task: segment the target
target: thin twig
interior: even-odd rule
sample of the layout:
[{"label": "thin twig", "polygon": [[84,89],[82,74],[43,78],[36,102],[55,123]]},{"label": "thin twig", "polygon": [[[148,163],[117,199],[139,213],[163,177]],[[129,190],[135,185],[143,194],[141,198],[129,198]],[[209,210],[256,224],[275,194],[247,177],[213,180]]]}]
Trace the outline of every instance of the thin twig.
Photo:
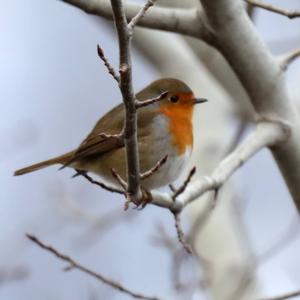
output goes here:
[{"label": "thin twig", "polygon": [[279,8],[269,4],[262,2],[264,1],[254,0],[245,0],[247,3],[257,7],[279,14],[287,17],[291,19],[298,17],[300,17],[300,11],[290,11],[285,9]]},{"label": "thin twig", "polygon": [[81,176],[87,179],[90,183],[100,186],[102,188],[111,192],[119,193],[120,194],[124,194],[124,191],[121,190],[105,184],[101,182],[95,180],[90,176],[87,173],[87,172],[75,169],[77,173],[76,175]]},{"label": "thin twig", "polygon": [[174,201],[175,201],[175,200],[179,195],[183,193],[190,182],[192,178],[196,171],[196,167],[194,166],[190,171],[186,179],[182,185],[178,188],[172,197]]},{"label": "thin twig", "polygon": [[35,236],[30,234],[26,234],[29,240],[30,240],[41,248],[50,252],[58,258],[68,263],[68,267],[64,269],[67,271],[74,269],[77,269],[93,277],[115,289],[133,297],[133,298],[151,300],[159,300],[159,298],[155,297],[149,297],[139,293],[133,292],[127,288],[126,288],[119,283],[107,278],[99,273],[98,273],[87,268],[77,262],[72,258],[60,252],[53,247],[45,244],[36,237]]},{"label": "thin twig", "polygon": [[123,189],[125,193],[126,189],[127,191],[127,184],[125,180],[118,174],[114,168],[111,168],[111,172],[113,176]]},{"label": "thin twig", "polygon": [[194,253],[192,251],[192,250],[191,246],[189,244],[186,239],[182,228],[180,216],[180,213],[176,212],[173,212],[175,223],[176,233],[177,231],[177,236],[179,241],[182,245],[185,250],[190,254]]},{"label": "thin twig", "polygon": [[285,294],[280,296],[276,296],[271,298],[264,298],[259,300],[283,300],[290,299],[300,296],[300,290],[298,291],[297,291],[290,293]]},{"label": "thin twig", "polygon": [[279,58],[279,63],[282,70],[285,71],[293,61],[300,57],[300,48],[299,48],[292,51],[291,52],[284,55]]},{"label": "thin twig", "polygon": [[143,107],[147,106],[154,103],[158,102],[164,99],[164,98],[168,93],[168,91],[166,91],[162,93],[159,96],[149,99],[143,101],[137,100],[136,99],[135,104],[137,109]]},{"label": "thin twig", "polygon": [[100,133],[96,136],[99,136],[105,139],[114,139],[121,140],[123,138],[122,135],[123,134],[110,134],[104,133]]},{"label": "thin twig", "polygon": [[98,55],[103,62],[106,67],[108,71],[117,82],[118,83],[120,82],[120,78],[119,77],[115,71],[113,67],[109,62],[105,56],[104,53],[103,49],[98,45],[97,46],[97,51]]},{"label": "thin twig", "polygon": [[132,31],[137,24],[145,15],[148,9],[154,5],[157,0],[148,0],[147,2],[140,10],[131,20],[128,25],[129,30],[132,32]]},{"label": "thin twig", "polygon": [[143,180],[149,177],[150,177],[156,172],[166,163],[168,156],[167,154],[166,156],[165,156],[154,165],[156,166],[154,166],[149,170],[145,172],[140,175],[140,178]]},{"label": "thin twig", "polygon": [[170,184],[168,185],[172,193],[175,193],[176,191],[176,189],[173,184]]}]

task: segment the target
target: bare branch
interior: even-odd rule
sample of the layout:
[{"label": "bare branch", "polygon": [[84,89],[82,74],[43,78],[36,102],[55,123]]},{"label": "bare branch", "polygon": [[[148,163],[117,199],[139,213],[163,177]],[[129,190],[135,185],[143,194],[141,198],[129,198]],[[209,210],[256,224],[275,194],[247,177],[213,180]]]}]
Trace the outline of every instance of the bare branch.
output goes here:
[{"label": "bare branch", "polygon": [[271,298],[267,298],[261,299],[259,300],[283,300],[290,299],[300,296],[300,290],[298,291],[286,294],[280,296],[276,296]]},{"label": "bare branch", "polygon": [[164,98],[168,93],[168,91],[166,91],[162,93],[158,96],[151,99],[149,99],[142,101],[136,100],[135,102],[136,108],[139,108],[147,106],[160,101],[164,99]]},{"label": "bare branch", "polygon": [[148,0],[146,3],[140,10],[131,20],[128,25],[130,31],[134,30],[133,29],[137,24],[145,15],[148,9],[154,5],[154,3],[158,0]]},{"label": "bare branch", "polygon": [[119,47],[119,60],[120,82],[119,86],[121,91],[125,108],[124,139],[126,151],[127,169],[127,199],[136,203],[138,202],[142,195],[140,187],[140,173],[139,158],[137,136],[137,118],[135,100],[136,102],[132,81],[131,59],[130,50],[132,38],[128,27],[126,18],[123,7],[122,0],[111,0],[111,4],[114,20],[118,35]]},{"label": "bare branch", "polygon": [[300,11],[291,11],[284,9],[278,8],[274,6],[263,2],[264,1],[256,0],[245,0],[247,3],[257,7],[279,14],[287,17],[291,19],[295,18],[300,17]]},{"label": "bare branch", "polygon": [[140,176],[142,180],[147,178],[151,176],[161,168],[161,166],[165,164],[167,160],[168,156],[167,154],[166,156],[165,156],[160,160],[156,163],[156,165],[149,170],[141,174]]},{"label": "bare branch", "polygon": [[36,237],[30,234],[26,234],[29,240],[30,240],[37,245],[43,249],[50,252],[58,258],[68,263],[68,267],[64,269],[67,271],[74,269],[77,269],[93,277],[107,285],[134,298],[140,299],[151,300],[159,300],[159,298],[155,297],[150,297],[143,295],[139,293],[133,292],[119,283],[107,278],[99,273],[98,273],[87,268],[80,264],[70,257],[60,252],[53,247],[45,244]]},{"label": "bare branch", "polygon": [[192,178],[196,171],[196,167],[194,166],[190,171],[186,179],[180,188],[178,188],[172,197],[174,201],[175,201],[178,196],[183,193],[190,182]]},{"label": "bare branch", "polygon": [[180,213],[176,212],[173,212],[174,217],[175,221],[175,226],[177,234],[178,239],[179,241],[182,245],[185,250],[190,254],[192,254],[192,249],[188,242],[187,242],[182,228],[180,216]]},{"label": "bare branch", "polygon": [[118,84],[120,80],[120,79],[116,72],[115,71],[113,67],[109,62],[105,56],[102,48],[98,45],[97,46],[97,51],[98,55],[103,62],[106,67],[108,71],[117,82]]},{"label": "bare branch", "polygon": [[87,174],[87,172],[79,170],[76,170],[77,174],[75,174],[83,177],[87,179],[90,183],[100,186],[102,188],[111,192],[119,193],[120,194],[124,194],[124,191],[121,190],[105,184],[101,182],[95,180]]},{"label": "bare branch", "polygon": [[173,184],[170,184],[168,185],[171,191],[171,192],[175,193],[176,191],[176,189]]},{"label": "bare branch", "polygon": [[[152,7],[143,18],[139,20],[138,26],[169,31],[202,38],[209,34],[204,24],[200,18],[198,9],[178,9],[163,7]],[[109,1],[105,0],[61,0],[61,1],[72,5],[81,9],[87,13],[97,15],[108,19],[112,19],[112,13]],[[128,20],[134,18],[143,8],[143,6],[133,3],[126,3],[125,6],[126,16]]]},{"label": "bare branch", "polygon": [[127,184],[125,180],[118,174],[114,168],[111,168],[111,172],[113,176],[123,189],[125,192],[127,189]]},{"label": "bare branch", "polygon": [[293,61],[300,57],[300,48],[297,49],[292,51],[291,52],[284,55],[279,58],[279,62],[281,69],[285,71]]}]

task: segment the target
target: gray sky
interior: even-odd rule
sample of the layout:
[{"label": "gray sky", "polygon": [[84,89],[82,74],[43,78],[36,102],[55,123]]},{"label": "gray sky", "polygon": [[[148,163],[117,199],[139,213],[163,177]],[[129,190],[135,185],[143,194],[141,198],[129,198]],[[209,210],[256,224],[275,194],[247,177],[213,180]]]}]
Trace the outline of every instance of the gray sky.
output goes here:
[{"label": "gray sky", "polygon": [[[83,274],[76,271],[67,273],[60,271],[65,265],[49,254],[40,250],[26,240],[23,233],[28,232],[36,234],[45,241],[70,254],[81,262],[137,291],[172,299],[177,295],[172,289],[169,276],[170,258],[166,252],[150,243],[149,237],[156,235],[158,222],[164,223],[170,235],[175,236],[173,221],[169,213],[154,207],[147,207],[142,213],[134,211],[124,218],[121,198],[98,189],[79,178],[71,180],[72,170],[57,172],[55,167],[19,178],[12,177],[13,171],[22,166],[60,154],[77,146],[100,116],[120,101],[119,91],[96,54],[96,44],[100,44],[112,63],[117,65],[118,53],[116,40],[107,23],[60,2],[47,0],[0,1],[0,100],[2,116],[0,131],[1,144],[0,203],[0,269],[9,269],[20,265],[29,269],[29,279],[0,286],[0,300],[32,299],[87,299],[93,293],[97,294],[99,299],[130,299],[122,294],[115,292]],[[241,195],[248,204],[244,213],[247,230],[255,253],[261,253],[287,228],[296,213],[276,167],[266,150],[254,157],[237,175],[241,183]],[[298,237],[290,246],[259,269],[263,287],[267,294],[286,292],[300,287],[300,260],[299,256],[300,242]],[[281,53],[300,46],[300,20],[291,20],[258,10],[257,23],[259,30],[274,53]],[[134,85],[137,90],[159,76],[140,54],[134,51]],[[108,212],[118,210],[124,222],[106,232],[93,230],[94,221]],[[287,75],[290,93],[293,98],[300,100],[300,59],[292,65]],[[271,1],[277,5],[300,9],[300,1]],[[77,214],[77,208],[84,210],[85,214]]]}]

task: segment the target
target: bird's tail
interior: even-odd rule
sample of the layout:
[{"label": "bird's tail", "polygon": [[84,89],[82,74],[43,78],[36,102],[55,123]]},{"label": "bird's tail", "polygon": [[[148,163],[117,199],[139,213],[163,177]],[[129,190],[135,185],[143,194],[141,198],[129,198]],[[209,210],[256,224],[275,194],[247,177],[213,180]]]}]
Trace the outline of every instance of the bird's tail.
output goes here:
[{"label": "bird's tail", "polygon": [[72,151],[70,152],[69,152],[60,156],[47,160],[40,162],[24,168],[17,170],[14,172],[14,176],[17,176],[32,172],[55,164],[63,164],[71,159],[72,156],[74,152]]}]

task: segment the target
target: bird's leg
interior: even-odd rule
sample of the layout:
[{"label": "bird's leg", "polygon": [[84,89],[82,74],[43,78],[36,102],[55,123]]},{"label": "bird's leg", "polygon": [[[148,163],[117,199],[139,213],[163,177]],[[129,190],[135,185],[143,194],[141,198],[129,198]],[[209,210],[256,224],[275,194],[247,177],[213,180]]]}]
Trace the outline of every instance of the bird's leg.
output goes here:
[{"label": "bird's leg", "polygon": [[140,187],[141,191],[141,195],[138,201],[133,201],[128,193],[127,193],[126,197],[126,201],[124,205],[124,209],[125,211],[128,210],[130,202],[131,204],[132,202],[135,206],[134,209],[143,210],[146,206],[148,204],[152,201],[152,196],[151,192],[142,186]]},{"label": "bird's leg", "polygon": [[[148,190],[144,187],[141,184],[140,190],[141,188],[141,195],[139,201],[132,201],[129,194],[128,196],[127,194],[127,202],[126,200],[124,209],[127,210],[129,207],[129,203],[132,202],[135,204],[137,209],[141,210],[145,208],[147,204],[149,204],[152,200],[152,196],[149,190]],[[140,180],[144,180],[152,176],[157,172],[158,172],[161,167],[165,164],[168,158],[168,155],[166,155],[156,163],[152,168],[145,172],[140,174]]]},{"label": "bird's leg", "polygon": [[152,195],[150,191],[141,185],[141,191],[142,195],[140,199],[139,203],[133,203],[136,205],[136,209],[141,210],[143,210],[150,202],[151,204],[152,199]]},{"label": "bird's leg", "polygon": [[110,186],[108,185],[99,181],[94,180],[93,178],[89,176],[87,171],[75,169],[76,170],[76,174],[71,177],[73,178],[79,176],[81,176],[88,180],[91,183],[99,186],[104,189],[108,190],[108,191],[117,193],[122,194],[124,194],[123,190],[115,188],[116,187]]}]

